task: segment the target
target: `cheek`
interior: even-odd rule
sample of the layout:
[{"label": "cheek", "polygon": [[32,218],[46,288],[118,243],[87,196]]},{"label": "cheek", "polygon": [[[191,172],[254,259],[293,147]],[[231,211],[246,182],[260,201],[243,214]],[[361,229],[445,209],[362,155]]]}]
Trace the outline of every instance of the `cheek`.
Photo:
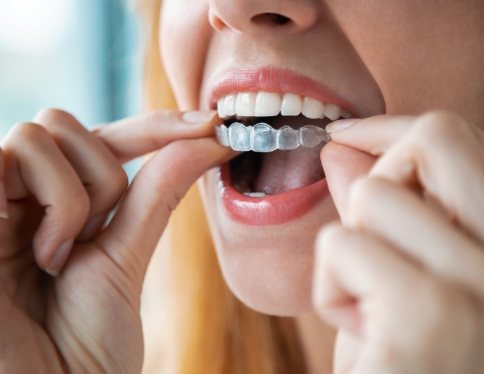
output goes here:
[{"label": "cheek", "polygon": [[211,35],[210,26],[208,22],[208,6],[206,1],[194,0],[165,0],[162,7],[159,34],[161,57],[166,73],[179,107],[182,110],[191,110],[198,107],[198,98],[206,55]]},{"label": "cheek", "polygon": [[[468,112],[473,107],[468,104],[477,93],[471,92],[468,80],[469,72],[475,71],[475,62],[468,56],[473,55],[481,61],[483,48],[477,47],[482,34],[484,4],[477,6],[477,2],[463,0],[458,2],[442,2],[438,7],[435,2],[407,1],[392,1],[384,2],[377,0],[361,2],[350,0],[328,0],[328,6],[340,25],[381,89],[384,97],[388,113],[400,113],[417,114],[427,110],[443,107],[454,110]],[[450,51],[462,51],[462,53],[454,53]]]},{"label": "cheek", "polygon": [[[422,80],[425,68],[417,59],[419,56],[414,54],[418,49],[416,45],[417,41],[407,29],[412,21],[405,16],[405,5],[394,2],[389,2],[379,6],[380,1],[372,1],[363,3],[350,1],[342,1],[330,0],[331,11],[335,17],[380,88],[384,96],[387,113],[399,112],[417,109],[409,102],[415,95],[411,95],[413,82]],[[416,26],[415,34],[420,32]],[[352,10],[344,12],[344,8]],[[413,79],[408,79],[409,75]]]}]

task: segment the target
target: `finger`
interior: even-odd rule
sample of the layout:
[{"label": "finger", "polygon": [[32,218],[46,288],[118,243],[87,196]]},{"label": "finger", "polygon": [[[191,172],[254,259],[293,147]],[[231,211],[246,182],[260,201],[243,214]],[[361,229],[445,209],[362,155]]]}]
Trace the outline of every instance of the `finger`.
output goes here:
[{"label": "finger", "polygon": [[400,116],[380,115],[362,119],[348,119],[336,121],[330,124],[325,128],[330,135],[333,142],[351,147],[375,156],[379,156],[386,152],[389,148],[399,141],[402,137],[413,125],[416,117],[412,116]]},{"label": "finger", "polygon": [[120,163],[111,153],[103,142],[95,137],[70,114],[60,110],[48,109],[38,113],[35,118],[35,122],[43,125],[51,134],[62,152],[80,178],[91,200],[91,208],[85,229],[78,238],[86,240],[91,238],[102,224],[102,220],[118,201],[128,186],[128,178]]},{"label": "finger", "polygon": [[[33,319],[30,313],[26,312],[26,308],[19,304],[18,295],[19,289],[26,289],[24,284],[20,285],[16,282],[9,282],[9,288],[4,284],[0,283],[0,317],[2,332],[0,335],[0,346],[1,368],[3,373],[34,373],[39,372],[39,360],[33,357],[34,352],[38,352],[39,344],[42,344],[43,354],[47,357],[54,357],[59,354],[57,348],[54,344],[50,344],[40,343],[39,337],[46,333],[41,328]],[[49,360],[48,372],[60,372],[64,371],[65,365],[61,364],[61,360]],[[15,289],[14,293],[8,288]],[[27,292],[20,291],[22,294]],[[29,301],[33,304],[32,300]]]},{"label": "finger", "polygon": [[129,274],[133,274],[141,284],[145,271],[154,249],[166,225],[172,211],[189,188],[198,178],[205,171],[219,162],[233,156],[234,152],[224,147],[219,146],[213,138],[186,140],[174,142],[164,148],[147,161],[135,178],[112,221],[108,227],[94,241],[122,268]]},{"label": "finger", "polygon": [[362,337],[365,332],[363,323],[366,316],[361,315],[362,309],[359,303],[364,301],[367,308],[372,302],[385,303],[396,300],[401,296],[407,297],[409,291],[416,281],[422,278],[421,272],[396,251],[375,237],[363,234],[344,227],[338,224],[332,224],[325,227],[318,236],[316,244],[315,274],[313,289],[313,301],[317,311],[321,316],[335,327],[342,329],[354,336]]},{"label": "finger", "polygon": [[444,207],[450,217],[460,224],[473,236],[484,243],[484,200],[481,196],[484,190],[484,144],[474,128],[457,115],[444,112],[437,112],[422,117],[417,120],[413,129],[404,137],[400,143],[390,150],[376,163],[371,175],[384,177],[396,182],[408,185],[418,182],[426,191]]},{"label": "finger", "polygon": [[355,183],[350,194],[350,203],[351,209],[348,222],[352,228],[356,228],[380,237],[390,243],[420,264],[440,277],[469,288],[481,295],[484,295],[484,281],[482,277],[484,270],[484,254],[477,245],[435,210],[430,208],[415,194],[385,179],[373,177],[359,180]]},{"label": "finger", "polygon": [[102,125],[92,131],[98,138],[102,140],[119,161],[123,163],[140,156],[157,150],[169,143],[178,139],[185,139],[205,137],[213,134],[213,126],[222,122],[216,115],[216,111],[199,111],[182,113],[174,111],[163,111],[152,112],[114,122],[108,125]]},{"label": "finger", "polygon": [[358,360],[359,354],[362,349],[362,344],[361,340],[354,336],[344,331],[339,331],[335,344],[334,353],[334,363],[333,365],[335,374],[343,374],[354,373],[354,366],[357,360]]},{"label": "finger", "polygon": [[8,217],[8,211],[6,193],[4,181],[5,163],[4,158],[3,151],[0,147],[0,220],[3,219],[7,219]]},{"label": "finger", "polygon": [[[10,168],[5,176],[5,182],[7,191],[7,199],[11,198],[8,193],[12,192],[16,199],[28,198],[31,194],[44,209],[45,213],[33,239],[33,249],[35,258],[39,266],[53,274],[60,268],[65,261],[72,247],[73,240],[79,233],[86,219],[90,209],[90,200],[79,178],[46,129],[35,123],[23,123],[14,127],[8,135],[5,141],[4,150],[6,156],[16,160],[16,168]],[[22,195],[8,186],[11,179],[17,183],[22,182],[21,191]]]},{"label": "finger", "polygon": [[368,174],[376,159],[368,154],[349,147],[332,142],[330,142],[321,150],[321,160],[332,197],[341,219],[345,222],[346,214],[346,207],[348,190],[352,183],[359,177]]},{"label": "finger", "polygon": [[[435,366],[428,366],[428,357],[440,357],[451,352],[453,365],[451,372],[463,372],[471,359],[476,363],[476,341],[480,333],[478,326],[482,317],[477,303],[461,288],[452,286],[427,274],[398,253],[392,246],[376,237],[351,230],[338,225],[332,225],[323,230],[317,241],[316,273],[313,298],[320,313],[328,322],[362,340],[361,350],[357,356],[353,368],[354,372],[383,373],[432,372]],[[352,300],[354,312],[352,318],[348,318],[348,300]],[[459,342],[460,350],[456,351],[453,339]]]}]

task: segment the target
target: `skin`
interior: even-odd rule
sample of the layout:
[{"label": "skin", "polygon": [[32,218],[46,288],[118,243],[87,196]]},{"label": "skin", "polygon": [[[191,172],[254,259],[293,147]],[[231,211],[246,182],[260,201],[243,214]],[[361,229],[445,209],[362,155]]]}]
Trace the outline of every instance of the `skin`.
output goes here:
[{"label": "skin", "polygon": [[[474,1],[458,2],[445,1],[437,6],[431,2],[393,2],[380,7],[378,2],[356,4],[343,1],[266,1],[262,2],[234,1],[185,1],[165,0],[163,9],[160,34],[162,57],[179,106],[184,110],[199,108],[208,109],[208,95],[215,75],[228,68],[271,66],[289,68],[324,83],[355,105],[363,116],[379,114],[417,114],[433,109],[455,110],[473,123],[484,123],[483,113],[479,110],[484,96],[483,75],[484,50],[480,42],[484,29],[484,5]],[[231,221],[222,211],[214,174],[206,173],[202,187],[205,203],[222,268],[228,283],[237,296],[250,306],[263,312],[282,315],[296,315],[311,309],[310,289],[314,239],[321,226],[338,218],[332,199],[326,199],[308,215],[296,221],[273,227],[249,228]],[[277,26],[250,20],[265,12],[278,12],[292,20],[290,25]],[[322,164],[327,171],[338,167],[333,161]],[[341,174],[350,172],[346,164],[341,170]],[[335,194],[341,193],[339,188],[333,188]]]},{"label": "skin", "polygon": [[[3,141],[0,156],[0,211],[3,217],[7,206],[8,219],[0,218],[0,371],[54,373],[72,372],[107,373],[139,373],[143,363],[143,342],[140,313],[140,296],[146,268],[171,212],[189,187],[207,169],[229,157],[231,152],[221,147],[211,138],[214,113],[191,113],[188,117],[176,112],[149,113],[88,131],[73,116],[60,110],[48,109],[40,112],[33,121],[15,125]],[[129,160],[154,151],[154,155],[143,166],[129,188],[122,164]],[[56,265],[54,259],[64,242],[72,243],[72,238],[77,240]],[[120,200],[120,205],[111,222],[102,229],[106,216]],[[190,168],[181,167],[195,157],[200,161]]]},{"label": "skin", "polygon": [[[476,128],[469,132],[468,127],[484,127],[484,112],[481,104],[484,97],[484,50],[481,40],[484,33],[484,5],[477,1],[404,2],[306,1],[230,1],[226,0],[188,1],[164,0],[160,34],[162,57],[179,105],[184,110],[199,108],[208,109],[207,99],[214,75],[228,68],[274,66],[291,69],[324,83],[355,105],[364,117],[385,113],[381,120],[386,126],[369,125],[366,133],[350,129],[335,134],[334,141],[323,149],[321,158],[334,199],[322,202],[304,217],[284,225],[256,228],[235,223],[223,214],[213,172],[206,173],[201,184],[205,205],[223,272],[228,284],[236,295],[249,306],[264,313],[298,316],[316,309],[325,320],[341,331],[345,330],[341,320],[350,320],[352,338],[364,340],[363,323],[355,305],[366,304],[365,295],[356,294],[346,283],[342,260],[338,258],[342,243],[356,235],[354,248],[380,246],[380,251],[389,250],[401,257],[402,247],[420,247],[412,242],[404,245],[396,239],[403,218],[398,209],[409,210],[402,202],[415,185],[432,195],[443,206],[444,216],[454,216],[453,207],[462,201],[443,201],[447,192],[422,180],[423,158],[410,164],[415,175],[394,179],[399,169],[402,174],[410,161],[396,156],[383,167],[376,168],[375,161],[395,146],[402,153],[423,152],[447,153],[453,135],[464,138],[463,147],[469,146]],[[376,286],[375,292],[390,293],[405,277],[396,266],[411,267],[409,262],[421,263],[423,254],[416,250],[404,258],[387,272],[362,264],[351,272],[378,271],[383,284],[386,276],[397,279],[394,284]],[[378,231],[379,236],[389,242],[374,244],[365,236],[373,234],[365,209],[374,210],[396,224],[391,229]],[[479,175],[482,187],[482,166],[474,160],[483,160],[482,146],[474,144],[474,152],[464,152],[472,160],[448,158],[458,168],[469,162],[468,175]],[[455,183],[455,189],[470,190],[460,181],[455,179],[448,164],[436,161],[429,167],[448,176],[430,183]],[[366,195],[373,188],[384,196],[392,188],[396,188],[394,210],[379,204],[365,205],[365,200],[378,201],[378,194]],[[342,352],[350,352],[348,335],[339,334],[344,348],[337,350],[336,368],[359,366],[353,362],[343,364]],[[324,230],[317,249],[322,253],[314,265],[314,239],[319,228],[338,218],[343,221]],[[302,333],[308,353],[312,344],[325,345],[301,323]],[[445,234],[433,227],[420,234],[429,237],[427,245],[435,252],[441,248],[430,239]],[[427,214],[430,204],[426,199],[425,204],[415,204],[405,219]],[[429,298],[437,303],[450,298],[433,289],[423,292],[418,300]],[[392,306],[385,304],[386,312],[392,317],[411,292],[408,288]],[[277,13],[291,20],[287,25],[278,25],[263,17],[268,13]],[[424,274],[413,268],[423,283],[441,283],[427,267]],[[381,362],[372,366],[372,355],[360,367],[383,371],[387,368]],[[328,335],[327,326],[311,323],[321,336]],[[482,206],[476,202],[482,194],[475,190],[472,203],[479,206],[477,213],[483,213]],[[416,116],[438,108],[448,110],[421,118]],[[449,139],[445,148],[433,142],[441,136]],[[350,188],[358,178],[364,178],[357,186],[354,198]],[[312,301],[311,288],[313,266],[316,274]],[[350,313],[340,306],[340,298],[351,307]],[[314,369],[325,367],[315,359],[310,364]],[[380,263],[379,254],[376,250],[368,256]],[[328,279],[333,271],[344,279]],[[397,123],[398,131],[390,131],[392,120]],[[388,351],[393,348],[393,341],[388,337]],[[477,232],[482,238],[483,227],[478,225]],[[480,220],[475,212],[471,212],[471,219]],[[409,227],[404,236],[414,235]],[[449,231],[460,230],[456,227],[445,227]],[[456,135],[454,126],[464,133]],[[391,116],[406,114],[405,119]],[[460,266],[456,271],[467,271]]]},{"label": "skin", "polygon": [[[319,204],[312,213],[286,227],[263,228],[253,232],[221,220],[209,169],[234,155],[213,141],[213,113],[158,112],[124,120],[88,131],[70,114],[54,109],[41,111],[31,122],[17,124],[3,141],[0,156],[0,216],[0,244],[0,372],[140,372],[143,358],[139,297],[147,265],[174,206],[203,172],[204,199],[226,281],[240,299],[259,311],[295,316],[299,320],[310,372],[330,372],[328,359],[334,351],[334,372],[407,373],[478,373],[483,371],[484,229],[483,225],[484,157],[483,65],[484,3],[476,1],[407,2],[286,0],[282,1],[164,0],[161,53],[181,110],[205,109],[210,79],[219,69],[267,64],[288,67],[324,82],[356,105],[366,119],[330,125],[333,141],[320,152],[333,199]],[[155,150],[154,156],[144,165],[129,188],[121,163]],[[292,20],[286,27],[272,25],[262,14],[276,12]],[[105,218],[119,201],[113,220],[101,227]],[[63,247],[68,250],[57,264],[53,260]],[[333,345],[331,329],[338,331]]]}]

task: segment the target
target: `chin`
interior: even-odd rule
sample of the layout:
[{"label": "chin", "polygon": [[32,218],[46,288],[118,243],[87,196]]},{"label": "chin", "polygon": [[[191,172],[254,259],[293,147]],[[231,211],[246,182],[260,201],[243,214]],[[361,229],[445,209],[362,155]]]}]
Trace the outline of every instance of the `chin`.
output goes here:
[{"label": "chin", "polygon": [[[308,312],[312,309],[311,296],[311,291],[313,267],[313,256],[309,255],[303,256],[288,256],[282,255],[285,251],[280,248],[252,248],[249,254],[245,249],[217,247],[218,256],[224,277],[230,289],[239,300],[250,308],[265,314],[281,316],[294,316]],[[308,253],[312,250],[311,246],[302,252]]]}]

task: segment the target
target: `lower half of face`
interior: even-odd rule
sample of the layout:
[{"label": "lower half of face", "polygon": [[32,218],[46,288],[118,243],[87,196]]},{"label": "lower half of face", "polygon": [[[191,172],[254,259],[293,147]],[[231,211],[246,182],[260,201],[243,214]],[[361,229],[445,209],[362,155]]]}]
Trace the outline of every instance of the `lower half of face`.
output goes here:
[{"label": "lower half of face", "polygon": [[[292,316],[311,310],[311,289],[314,254],[314,241],[317,233],[324,224],[338,217],[324,179],[320,179],[309,185],[286,191],[279,190],[277,194],[264,197],[256,193],[253,197],[243,193],[237,184],[244,177],[235,175],[236,168],[240,168],[248,172],[249,163],[242,165],[232,161],[208,172],[204,175],[199,184],[222,272],[229,286],[239,299],[252,308],[266,314]],[[257,175],[258,181],[261,190],[272,188],[271,183],[278,183],[279,188],[284,183],[263,175]],[[288,174],[285,166],[278,165],[270,160],[266,160],[284,179]]]},{"label": "lower half of face", "polygon": [[[207,101],[214,76],[228,69],[256,69],[270,67],[291,70],[325,84],[360,109],[357,114],[362,117],[380,114],[419,114],[428,110],[445,108],[456,111],[471,120],[482,119],[484,50],[482,41],[484,5],[472,0],[438,3],[416,1],[392,2],[340,0],[310,1],[286,1],[284,17],[275,17],[268,7],[280,2],[259,1],[265,14],[257,15],[241,1],[164,0],[161,35],[162,59],[181,110],[214,109]],[[206,173],[199,184],[222,271],[231,290],[250,307],[269,314],[292,315],[311,309],[311,280],[313,272],[314,241],[317,230],[338,217],[325,183],[318,148],[306,150],[277,151],[260,155],[248,153],[235,161]],[[332,113],[327,113],[313,100],[308,101],[306,116],[298,116],[301,100],[307,97],[317,98],[305,79],[293,78],[283,84],[277,82],[250,90],[262,92],[261,101],[269,106],[261,112],[292,112],[291,118],[265,119],[274,129],[286,124],[293,126],[314,125],[308,118],[338,117],[341,113],[329,104],[339,104],[324,93],[319,98]],[[253,101],[250,96],[242,96],[240,113],[234,113],[234,94],[246,94],[241,91],[251,73],[242,75],[232,91],[225,90],[224,109],[236,119],[252,109]],[[208,21],[210,14],[216,14],[226,25],[215,31]],[[257,77],[288,78],[286,73],[275,74],[270,70],[257,71]],[[289,31],[278,33],[279,29],[287,26]]]}]

